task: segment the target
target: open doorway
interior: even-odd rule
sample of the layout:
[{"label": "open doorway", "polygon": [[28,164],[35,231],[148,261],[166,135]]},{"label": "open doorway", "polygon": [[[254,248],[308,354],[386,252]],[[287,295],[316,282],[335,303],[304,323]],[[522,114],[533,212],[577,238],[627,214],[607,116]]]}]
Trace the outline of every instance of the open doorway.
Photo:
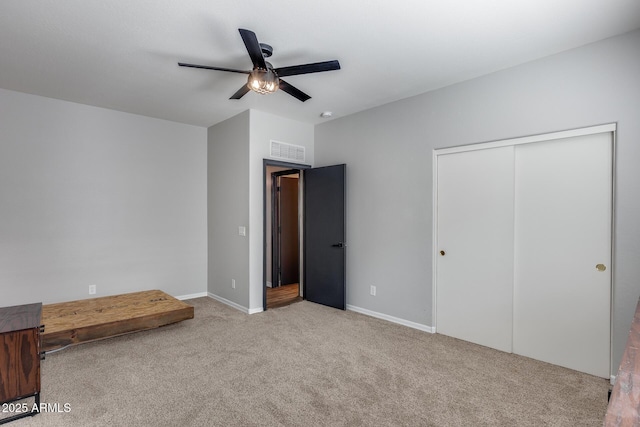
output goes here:
[{"label": "open doorway", "polygon": [[310,167],[306,165],[264,160],[264,280],[263,309],[285,306],[302,299],[302,205],[302,177],[300,171]]},{"label": "open doorway", "polygon": [[[263,190],[263,228],[264,232],[263,241],[264,252],[263,263],[263,310],[305,299],[309,301],[344,310],[346,306],[346,235],[345,210],[346,164],[341,164],[312,168],[306,165],[274,161],[264,159],[263,164],[264,185]],[[274,222],[273,211],[275,205],[273,192],[279,185],[273,185],[274,180],[271,174],[292,175],[297,173],[298,182],[297,186],[298,196],[294,222],[298,229],[298,240],[297,249],[298,257],[297,286],[286,288],[280,276],[273,274],[279,270],[273,267]],[[274,291],[284,293],[289,290],[290,294],[268,304],[267,299],[268,294],[274,295]]]},{"label": "open doorway", "polygon": [[299,255],[300,249],[299,238],[300,234],[299,225],[299,170],[289,170],[272,172],[272,206],[271,210],[272,222],[272,270],[271,275],[273,288],[295,284],[299,283],[300,260]]}]

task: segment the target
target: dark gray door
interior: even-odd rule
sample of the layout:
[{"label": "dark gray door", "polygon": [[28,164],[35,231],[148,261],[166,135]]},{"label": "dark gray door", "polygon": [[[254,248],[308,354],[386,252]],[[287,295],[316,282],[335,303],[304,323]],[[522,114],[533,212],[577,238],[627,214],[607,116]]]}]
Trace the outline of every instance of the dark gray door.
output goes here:
[{"label": "dark gray door", "polygon": [[310,301],[344,310],[346,306],[345,285],[345,270],[346,266],[345,251],[345,178],[346,164],[304,170],[304,257],[305,261],[304,276],[304,298]]}]

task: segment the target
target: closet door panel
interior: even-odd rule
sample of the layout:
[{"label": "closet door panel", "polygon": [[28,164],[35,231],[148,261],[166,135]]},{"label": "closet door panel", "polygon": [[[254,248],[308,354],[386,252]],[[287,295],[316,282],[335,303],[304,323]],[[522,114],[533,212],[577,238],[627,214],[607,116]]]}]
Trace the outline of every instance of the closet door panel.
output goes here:
[{"label": "closet door panel", "polygon": [[515,220],[513,352],[519,354],[602,377],[609,378],[610,364],[611,229],[612,194],[612,133],[591,135],[515,146]]},{"label": "closet door panel", "polygon": [[438,188],[437,195],[437,235],[438,251],[436,267],[436,330],[440,333],[508,352],[512,351],[513,227],[513,147],[503,147],[438,156],[437,171]]}]

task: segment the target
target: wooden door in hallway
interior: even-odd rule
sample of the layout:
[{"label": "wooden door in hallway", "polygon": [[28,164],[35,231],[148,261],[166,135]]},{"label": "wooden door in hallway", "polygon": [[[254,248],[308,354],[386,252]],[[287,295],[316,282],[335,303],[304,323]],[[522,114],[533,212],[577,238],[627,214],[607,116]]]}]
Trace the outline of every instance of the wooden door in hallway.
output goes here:
[{"label": "wooden door in hallway", "polygon": [[300,267],[299,269],[300,260],[298,206],[298,173],[295,176],[287,175],[277,177],[278,189],[278,201],[277,205],[278,219],[278,244],[279,252],[278,256],[279,262],[279,286],[299,283]]}]

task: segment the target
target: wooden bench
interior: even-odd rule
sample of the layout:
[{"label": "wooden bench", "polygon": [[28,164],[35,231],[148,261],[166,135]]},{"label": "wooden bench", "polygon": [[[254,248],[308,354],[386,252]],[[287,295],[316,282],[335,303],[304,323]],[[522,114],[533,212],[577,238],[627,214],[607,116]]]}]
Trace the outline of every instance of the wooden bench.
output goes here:
[{"label": "wooden bench", "polygon": [[155,328],[188,319],[192,319],[195,315],[193,307],[159,290],[139,292],[53,304],[43,305],[42,310],[42,322],[45,327],[42,336],[42,348],[45,352],[76,344],[83,343],[143,330]]},{"label": "wooden bench", "polygon": [[630,330],[627,343],[617,375],[615,384],[612,391],[604,423],[606,427],[640,426],[640,301],[637,306],[634,318]]}]

